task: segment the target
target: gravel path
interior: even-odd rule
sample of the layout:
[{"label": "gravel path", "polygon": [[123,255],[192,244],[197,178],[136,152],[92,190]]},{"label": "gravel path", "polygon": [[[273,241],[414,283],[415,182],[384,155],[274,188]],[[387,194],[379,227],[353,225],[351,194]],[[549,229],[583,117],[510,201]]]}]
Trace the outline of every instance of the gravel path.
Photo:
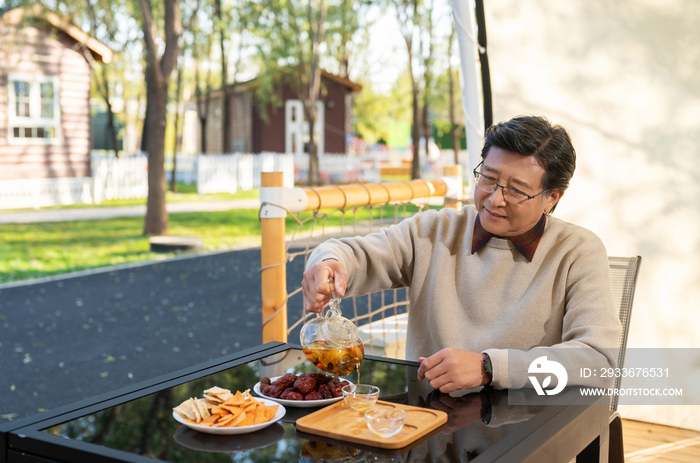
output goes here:
[{"label": "gravel path", "polygon": [[[252,248],[123,267],[119,269],[84,272],[76,276],[60,277],[30,284],[6,286],[0,289],[0,423],[18,419],[203,362],[262,343],[261,326],[260,249]],[[289,287],[299,286],[304,259],[296,259],[289,268]]]}]

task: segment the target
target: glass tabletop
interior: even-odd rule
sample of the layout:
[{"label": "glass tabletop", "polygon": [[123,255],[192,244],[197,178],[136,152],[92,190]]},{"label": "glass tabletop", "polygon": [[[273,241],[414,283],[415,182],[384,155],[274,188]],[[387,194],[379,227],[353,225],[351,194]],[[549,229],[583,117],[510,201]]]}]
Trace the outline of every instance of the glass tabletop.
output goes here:
[{"label": "glass tabletop", "polygon": [[535,406],[508,407],[506,391],[483,390],[467,392],[459,396],[445,394],[432,390],[427,382],[417,380],[417,365],[409,362],[399,362],[368,356],[358,371],[344,378],[354,383],[368,383],[380,387],[380,400],[442,410],[448,413],[448,423],[403,449],[386,450],[303,433],[297,430],[294,425],[297,420],[320,409],[286,406],[286,413],[280,421],[254,433],[231,435],[214,435],[198,432],[182,425],[173,418],[173,408],[189,398],[201,397],[204,390],[217,386],[234,392],[248,390],[255,396],[253,391],[261,376],[277,376],[287,373],[320,372],[317,368],[309,363],[297,349],[290,349],[178,384],[41,430],[51,435],[115,450],[126,460],[141,461],[142,457],[168,462],[301,462],[440,461],[472,460],[536,416],[543,408]]}]

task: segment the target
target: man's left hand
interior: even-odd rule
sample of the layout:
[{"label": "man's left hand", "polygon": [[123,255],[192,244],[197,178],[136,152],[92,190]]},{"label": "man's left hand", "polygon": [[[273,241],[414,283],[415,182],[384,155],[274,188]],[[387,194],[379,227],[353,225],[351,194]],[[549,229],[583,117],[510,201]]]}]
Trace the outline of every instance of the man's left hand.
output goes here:
[{"label": "man's left hand", "polygon": [[486,384],[488,380],[483,368],[484,354],[453,348],[445,348],[427,358],[419,357],[420,366],[418,370],[418,380],[428,379],[432,388],[447,393],[458,390],[475,388]]}]

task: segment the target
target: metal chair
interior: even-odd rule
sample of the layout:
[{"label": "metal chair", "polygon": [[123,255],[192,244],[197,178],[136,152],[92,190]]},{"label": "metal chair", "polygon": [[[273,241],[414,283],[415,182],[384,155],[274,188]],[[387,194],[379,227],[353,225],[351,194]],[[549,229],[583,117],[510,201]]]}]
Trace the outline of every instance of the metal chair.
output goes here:
[{"label": "metal chair", "polygon": [[[622,330],[618,345],[618,368],[623,367],[633,301],[639,269],[641,262],[641,256],[633,257],[608,257],[615,303],[622,326]],[[611,398],[610,409],[611,413],[610,420],[609,463],[624,462],[624,451],[621,416],[617,410],[619,397],[615,395]],[[619,389],[621,377],[615,377],[614,388]]]}]

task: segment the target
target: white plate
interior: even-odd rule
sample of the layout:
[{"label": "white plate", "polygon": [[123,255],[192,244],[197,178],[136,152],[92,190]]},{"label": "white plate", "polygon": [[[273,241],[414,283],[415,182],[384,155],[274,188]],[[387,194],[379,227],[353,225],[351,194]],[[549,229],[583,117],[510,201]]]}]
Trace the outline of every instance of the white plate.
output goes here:
[{"label": "white plate", "polygon": [[264,423],[254,425],[234,427],[222,427],[206,426],[189,423],[175,411],[173,411],[173,416],[175,420],[191,429],[209,434],[226,435],[230,435],[250,433],[267,427],[280,420],[285,415],[286,411],[285,407],[277,402],[269,399],[261,398],[260,401],[269,406],[280,405],[272,419]]},{"label": "white plate", "polygon": [[[268,400],[271,400],[286,406],[291,407],[301,408],[322,407],[339,401],[343,399],[343,396],[337,398],[317,400],[288,400],[269,397],[263,394],[260,385],[261,387],[260,381],[254,385],[253,391],[259,396]],[[272,383],[273,382],[282,376],[280,376],[270,378]],[[353,384],[350,380],[343,379],[340,381],[346,381],[351,384]]]}]

